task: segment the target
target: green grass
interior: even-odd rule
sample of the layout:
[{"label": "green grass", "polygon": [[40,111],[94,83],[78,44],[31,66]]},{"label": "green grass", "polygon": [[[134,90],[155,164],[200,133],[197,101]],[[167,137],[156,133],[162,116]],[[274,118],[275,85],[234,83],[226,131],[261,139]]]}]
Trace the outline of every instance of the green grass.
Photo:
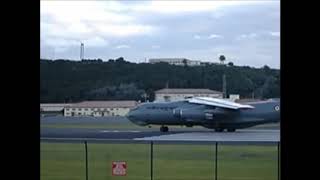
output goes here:
[{"label": "green grass", "polygon": [[[150,179],[150,144],[94,144],[88,143],[89,176],[89,180],[107,180],[111,179],[144,180]],[[154,145],[154,180],[208,180],[214,179],[214,146],[210,145]],[[277,180],[277,150],[275,146],[240,146],[223,145],[219,146],[218,175],[218,180]],[[85,153],[83,144],[53,143],[43,143],[41,145],[41,180],[85,180]],[[122,177],[111,175],[111,162],[120,160],[127,161],[127,176]]]}]

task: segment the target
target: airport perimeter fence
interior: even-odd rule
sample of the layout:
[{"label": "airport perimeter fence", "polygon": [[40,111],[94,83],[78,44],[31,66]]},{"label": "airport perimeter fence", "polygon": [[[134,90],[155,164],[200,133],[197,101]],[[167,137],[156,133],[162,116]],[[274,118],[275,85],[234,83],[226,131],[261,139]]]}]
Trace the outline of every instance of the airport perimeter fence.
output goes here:
[{"label": "airport perimeter fence", "polygon": [[237,179],[260,180],[280,180],[280,142],[236,142],[172,141],[147,141],[125,140],[75,140],[41,139],[41,153],[40,172],[41,180],[114,180],[118,179],[133,180],[233,180]]}]

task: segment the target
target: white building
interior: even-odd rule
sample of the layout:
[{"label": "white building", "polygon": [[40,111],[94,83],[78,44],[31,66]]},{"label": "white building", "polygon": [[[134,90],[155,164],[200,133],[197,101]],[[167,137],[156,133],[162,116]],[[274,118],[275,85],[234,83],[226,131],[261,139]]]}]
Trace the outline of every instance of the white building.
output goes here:
[{"label": "white building", "polygon": [[62,113],[65,107],[65,106],[69,106],[71,104],[67,104],[51,103],[44,103],[40,104],[40,113]]},{"label": "white building", "polygon": [[187,62],[187,65],[192,66],[200,66],[201,65],[201,61],[197,60],[189,60],[189,62]]},{"label": "white building", "polygon": [[206,97],[223,98],[223,93],[221,92],[208,89],[169,89],[165,88],[157,91],[155,91],[155,101],[160,102],[166,102],[183,100],[187,98],[194,97]]},{"label": "white building", "polygon": [[93,116],[97,117],[106,116],[124,116],[129,112],[131,108],[133,108],[137,106],[137,102],[135,101],[85,101],[83,102],[71,104],[70,105],[65,107],[64,114],[64,116]]},{"label": "white building", "polygon": [[240,99],[240,95],[238,94],[230,94],[229,97],[230,100],[234,102]]},{"label": "white building", "polygon": [[234,102],[241,103],[257,102],[262,100],[261,99],[238,99]]},{"label": "white building", "polygon": [[163,62],[167,63],[171,65],[173,65],[184,66],[185,64],[189,66],[197,66],[201,65],[201,61],[191,60],[184,58],[155,58],[153,59],[149,59],[149,63],[153,64]]}]

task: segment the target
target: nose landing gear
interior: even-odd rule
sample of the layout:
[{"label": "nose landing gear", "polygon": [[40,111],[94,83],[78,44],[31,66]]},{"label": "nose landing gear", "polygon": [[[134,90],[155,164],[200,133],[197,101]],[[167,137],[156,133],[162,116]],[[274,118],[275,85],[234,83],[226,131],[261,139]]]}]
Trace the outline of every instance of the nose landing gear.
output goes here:
[{"label": "nose landing gear", "polygon": [[[216,128],[215,131],[218,132],[222,132],[225,130],[222,128]],[[234,132],[237,130],[233,128],[229,128],[231,129],[227,129],[227,132]]]},{"label": "nose landing gear", "polygon": [[169,130],[169,128],[165,126],[161,126],[160,129],[161,132],[168,132]]},{"label": "nose landing gear", "polygon": [[230,129],[227,129],[228,132],[235,132],[237,130],[233,128]]},{"label": "nose landing gear", "polygon": [[223,132],[225,130],[222,128],[216,128],[215,131],[218,132]]}]

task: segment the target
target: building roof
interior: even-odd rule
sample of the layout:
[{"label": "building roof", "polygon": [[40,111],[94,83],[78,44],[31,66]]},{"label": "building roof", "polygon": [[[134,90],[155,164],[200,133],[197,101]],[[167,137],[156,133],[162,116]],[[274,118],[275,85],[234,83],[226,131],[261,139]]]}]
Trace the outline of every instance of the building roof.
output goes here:
[{"label": "building roof", "polygon": [[168,61],[173,60],[190,60],[186,58],[150,58],[149,60],[153,61],[156,60],[156,61],[159,60],[170,60]]},{"label": "building roof", "polygon": [[165,89],[161,89],[154,92],[157,94],[222,94],[222,92],[208,89],[185,89],[179,88],[179,89],[163,88]]},{"label": "building roof", "polygon": [[246,103],[257,102],[261,101],[261,99],[239,99],[235,100],[235,102],[242,103]]},{"label": "building roof", "polygon": [[71,105],[72,104],[68,104],[56,103],[42,103],[41,102],[40,107],[63,107]]},{"label": "building roof", "polygon": [[138,104],[137,103],[136,101],[83,101],[83,102],[71,104],[67,107],[86,107],[91,108],[89,107],[104,108],[112,108],[127,107],[129,108],[134,107]]},{"label": "building roof", "polygon": [[281,99],[276,99],[278,98],[274,99],[255,99],[251,101],[242,101],[242,103],[251,104],[258,104],[262,103],[269,102],[279,101]]}]

